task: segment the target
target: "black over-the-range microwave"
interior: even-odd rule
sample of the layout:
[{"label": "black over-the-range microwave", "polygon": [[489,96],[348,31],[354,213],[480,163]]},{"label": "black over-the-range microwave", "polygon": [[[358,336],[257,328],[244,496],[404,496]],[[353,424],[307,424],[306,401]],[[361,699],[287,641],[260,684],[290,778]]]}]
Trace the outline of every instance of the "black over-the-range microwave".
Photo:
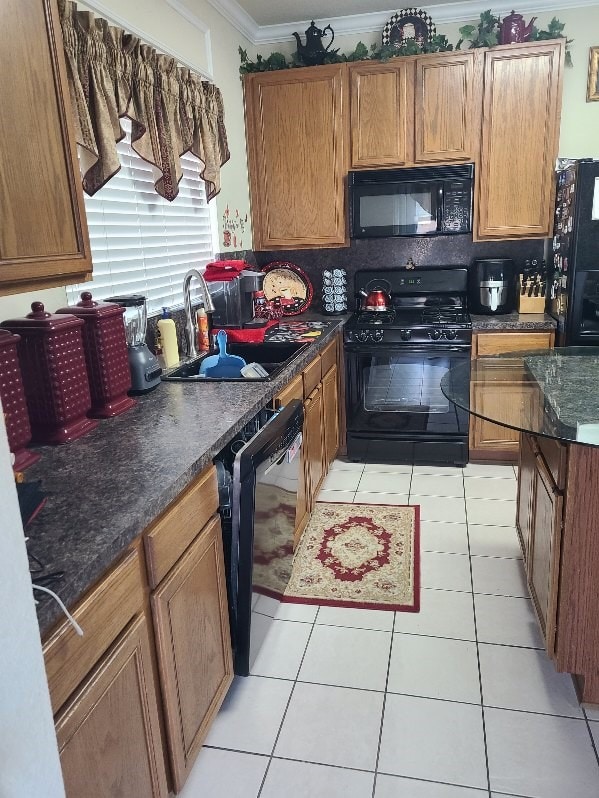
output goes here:
[{"label": "black over-the-range microwave", "polygon": [[383,170],[350,171],[349,180],[350,238],[448,235],[472,232],[472,217],[474,164],[452,165]]}]

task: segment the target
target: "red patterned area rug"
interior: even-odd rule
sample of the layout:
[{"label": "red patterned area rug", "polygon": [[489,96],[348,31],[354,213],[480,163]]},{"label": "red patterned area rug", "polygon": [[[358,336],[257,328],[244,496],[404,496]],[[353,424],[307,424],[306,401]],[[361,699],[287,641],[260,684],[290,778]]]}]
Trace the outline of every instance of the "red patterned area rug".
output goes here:
[{"label": "red patterned area rug", "polygon": [[420,587],[419,506],[328,503],[317,503],[294,557],[291,579],[283,597],[282,602],[327,605],[341,607],[419,612]]}]

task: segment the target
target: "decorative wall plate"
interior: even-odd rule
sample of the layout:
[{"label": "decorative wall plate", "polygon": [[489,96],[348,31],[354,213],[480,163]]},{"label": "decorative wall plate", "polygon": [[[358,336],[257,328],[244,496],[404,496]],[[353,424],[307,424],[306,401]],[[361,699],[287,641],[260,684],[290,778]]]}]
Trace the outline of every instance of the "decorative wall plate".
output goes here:
[{"label": "decorative wall plate", "polygon": [[313,287],[308,277],[301,268],[289,262],[275,261],[263,266],[262,271],[266,273],[263,286],[265,297],[269,302],[277,299],[281,300],[282,316],[293,316],[302,313],[310,306],[313,296]]},{"label": "decorative wall plate", "polygon": [[422,48],[424,44],[429,42],[436,33],[436,28],[431,18],[426,12],[416,8],[406,8],[392,15],[384,27],[382,37],[382,44],[388,46],[399,48],[409,39],[413,40]]}]

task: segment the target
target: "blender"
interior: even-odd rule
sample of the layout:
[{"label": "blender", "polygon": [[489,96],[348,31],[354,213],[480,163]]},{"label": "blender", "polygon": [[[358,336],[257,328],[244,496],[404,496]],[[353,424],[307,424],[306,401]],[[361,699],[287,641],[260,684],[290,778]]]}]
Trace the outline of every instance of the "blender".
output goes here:
[{"label": "blender", "polygon": [[131,386],[130,393],[141,394],[149,392],[159,384],[162,371],[156,356],[149,349],[145,342],[147,325],[147,316],[146,297],[142,295],[113,296],[106,301],[115,303],[126,309],[123,318],[128,351],[129,364],[131,375]]}]

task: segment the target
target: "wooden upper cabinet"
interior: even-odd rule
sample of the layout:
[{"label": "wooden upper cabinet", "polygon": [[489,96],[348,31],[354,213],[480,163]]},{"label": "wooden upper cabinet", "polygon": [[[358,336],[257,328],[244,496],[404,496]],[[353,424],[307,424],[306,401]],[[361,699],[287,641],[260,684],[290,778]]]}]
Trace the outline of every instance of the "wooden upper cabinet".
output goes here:
[{"label": "wooden upper cabinet", "polygon": [[347,245],[344,178],[347,171],[347,71],[344,64],[248,75],[245,79],[245,109],[254,245],[257,250]]},{"label": "wooden upper cabinet", "polygon": [[351,165],[355,168],[387,166],[400,166],[411,162],[413,158],[413,113],[414,59],[397,59],[391,63],[357,63],[349,66],[351,96]]},{"label": "wooden upper cabinet", "polygon": [[470,161],[476,160],[479,137],[482,81],[481,59],[479,53],[465,52],[418,57],[415,63],[415,163]]},{"label": "wooden upper cabinet", "polygon": [[79,171],[72,128],[71,109],[66,80],[62,40],[56,0],[4,0],[0,5],[1,50],[0,95],[0,142],[0,294],[75,282],[91,271],[91,261]]},{"label": "wooden upper cabinet", "polygon": [[476,238],[547,237],[551,235],[554,192],[553,168],[557,154],[561,100],[561,89],[564,52],[563,39],[519,45],[509,45],[486,51],[484,57],[484,93],[481,162],[478,177],[478,217]]}]

